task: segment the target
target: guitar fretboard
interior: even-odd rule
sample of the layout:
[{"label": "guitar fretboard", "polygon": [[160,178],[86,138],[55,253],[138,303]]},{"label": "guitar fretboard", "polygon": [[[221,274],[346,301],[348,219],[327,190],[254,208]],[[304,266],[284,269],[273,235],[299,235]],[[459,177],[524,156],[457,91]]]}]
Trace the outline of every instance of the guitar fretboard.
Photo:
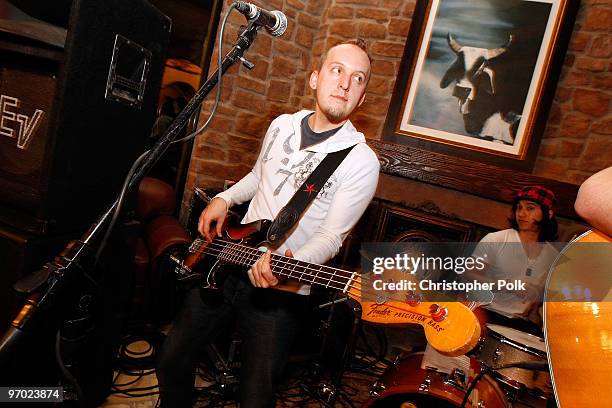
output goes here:
[{"label": "guitar fretboard", "polygon": [[[272,254],[271,261],[271,267],[272,271],[275,275],[296,280],[303,283],[326,288],[329,288],[345,292],[352,286],[355,273],[332,267],[302,261],[292,258],[276,254]],[[215,239],[212,244],[219,251],[215,256],[222,261],[233,264],[250,267],[262,256],[263,252],[257,249],[241,244],[219,239]],[[205,241],[201,241],[195,245],[203,245]]]}]

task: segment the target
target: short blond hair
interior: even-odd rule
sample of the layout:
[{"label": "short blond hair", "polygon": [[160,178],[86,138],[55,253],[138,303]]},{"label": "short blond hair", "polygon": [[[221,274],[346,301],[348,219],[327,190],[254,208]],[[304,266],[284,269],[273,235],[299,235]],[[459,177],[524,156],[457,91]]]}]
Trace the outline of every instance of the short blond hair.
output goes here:
[{"label": "short blond hair", "polygon": [[370,70],[368,73],[368,81],[371,75],[371,71],[372,59],[368,51],[367,45],[365,41],[361,38],[354,38],[356,39],[347,40],[337,43],[327,49],[327,51],[321,55],[318,66],[313,69],[320,70],[324,63],[328,55],[330,50],[338,46],[347,44],[349,45],[353,45],[359,48],[364,51],[368,58],[370,65]]}]

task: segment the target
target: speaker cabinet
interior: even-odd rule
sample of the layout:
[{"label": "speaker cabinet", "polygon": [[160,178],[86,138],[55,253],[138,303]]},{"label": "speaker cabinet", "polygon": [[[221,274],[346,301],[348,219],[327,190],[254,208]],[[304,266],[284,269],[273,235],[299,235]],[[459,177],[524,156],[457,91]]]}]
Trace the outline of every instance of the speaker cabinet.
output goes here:
[{"label": "speaker cabinet", "polygon": [[32,22],[0,20],[0,222],[37,235],[56,234],[86,228],[112,200],[132,163],[144,150],[154,118],[171,24],[170,20],[145,0],[76,0],[72,3],[67,31],[39,22],[33,26]]}]

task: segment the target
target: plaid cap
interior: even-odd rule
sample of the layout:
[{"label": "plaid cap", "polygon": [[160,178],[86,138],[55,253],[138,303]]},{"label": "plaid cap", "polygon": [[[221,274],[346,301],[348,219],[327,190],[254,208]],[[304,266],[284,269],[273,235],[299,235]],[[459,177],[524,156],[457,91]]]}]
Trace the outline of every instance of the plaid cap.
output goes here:
[{"label": "plaid cap", "polygon": [[515,196],[514,199],[515,202],[521,200],[527,200],[535,202],[541,205],[545,206],[549,209],[553,209],[557,201],[555,196],[553,192],[545,187],[539,186],[530,186],[522,188]]}]

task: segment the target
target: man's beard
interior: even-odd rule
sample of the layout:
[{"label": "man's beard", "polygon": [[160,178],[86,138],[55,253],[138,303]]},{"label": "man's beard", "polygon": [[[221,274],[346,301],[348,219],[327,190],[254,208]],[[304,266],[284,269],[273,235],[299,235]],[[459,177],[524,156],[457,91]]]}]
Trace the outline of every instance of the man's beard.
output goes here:
[{"label": "man's beard", "polygon": [[349,115],[350,114],[347,114],[346,110],[341,107],[333,106],[332,106],[322,110],[327,119],[331,122],[334,123],[340,122],[347,119]]}]

